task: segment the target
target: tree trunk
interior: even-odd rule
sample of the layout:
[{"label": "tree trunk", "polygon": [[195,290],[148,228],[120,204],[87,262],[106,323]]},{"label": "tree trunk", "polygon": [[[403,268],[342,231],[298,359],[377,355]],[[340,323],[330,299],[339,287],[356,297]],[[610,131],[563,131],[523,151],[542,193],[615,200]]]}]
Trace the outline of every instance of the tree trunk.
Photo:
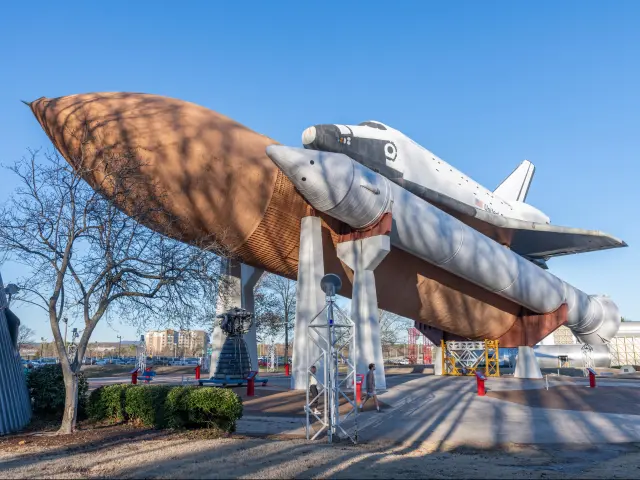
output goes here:
[{"label": "tree trunk", "polygon": [[78,403],[78,375],[69,367],[65,367],[64,363],[62,364],[65,387],[65,404],[62,424],[57,434],[70,434],[74,432],[76,428],[77,411]]},{"label": "tree trunk", "polygon": [[289,341],[288,338],[289,330],[288,319],[288,315],[285,314],[285,335],[284,356],[284,364],[287,365],[288,363],[288,345]]}]

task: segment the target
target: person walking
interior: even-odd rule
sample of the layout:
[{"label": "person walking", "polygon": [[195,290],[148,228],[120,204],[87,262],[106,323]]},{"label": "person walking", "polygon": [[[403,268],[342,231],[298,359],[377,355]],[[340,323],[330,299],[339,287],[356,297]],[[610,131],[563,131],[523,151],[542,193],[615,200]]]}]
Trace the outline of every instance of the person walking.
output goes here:
[{"label": "person walking", "polygon": [[376,364],[372,363],[368,366],[369,370],[367,374],[365,382],[366,384],[366,395],[360,406],[360,410],[362,410],[364,405],[369,398],[373,398],[376,406],[377,411],[380,412],[379,401],[378,403],[375,387],[375,365]]},{"label": "person walking", "polygon": [[311,373],[309,376],[309,395],[312,400],[311,407],[313,408],[312,413],[316,415],[320,415],[322,413],[318,409],[318,395],[317,380],[315,376],[317,370],[315,365],[311,367]]}]

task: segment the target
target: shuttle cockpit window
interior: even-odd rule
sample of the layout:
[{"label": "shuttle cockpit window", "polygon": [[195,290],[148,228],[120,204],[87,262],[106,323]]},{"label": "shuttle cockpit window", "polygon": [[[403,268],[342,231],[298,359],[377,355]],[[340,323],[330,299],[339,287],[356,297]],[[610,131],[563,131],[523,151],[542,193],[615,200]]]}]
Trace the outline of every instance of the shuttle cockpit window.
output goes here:
[{"label": "shuttle cockpit window", "polygon": [[371,121],[367,121],[359,124],[357,125],[362,126],[366,126],[382,130],[386,130],[386,128],[383,124],[376,122]]}]

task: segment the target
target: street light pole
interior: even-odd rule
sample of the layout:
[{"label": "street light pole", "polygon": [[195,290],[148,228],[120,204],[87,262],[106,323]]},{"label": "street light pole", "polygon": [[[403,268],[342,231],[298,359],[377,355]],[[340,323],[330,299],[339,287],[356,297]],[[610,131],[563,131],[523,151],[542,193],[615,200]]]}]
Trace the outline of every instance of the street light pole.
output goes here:
[{"label": "street light pole", "polygon": [[118,357],[118,359],[120,359],[121,343],[122,336],[118,335],[117,337],[119,340]]}]

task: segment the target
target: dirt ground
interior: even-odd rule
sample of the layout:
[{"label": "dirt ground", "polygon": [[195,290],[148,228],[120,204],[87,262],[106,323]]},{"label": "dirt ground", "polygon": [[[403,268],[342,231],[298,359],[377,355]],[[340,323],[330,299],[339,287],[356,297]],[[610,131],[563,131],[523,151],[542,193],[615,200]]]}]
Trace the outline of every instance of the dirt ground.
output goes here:
[{"label": "dirt ground", "polygon": [[136,429],[127,425],[79,432],[75,437],[60,437],[48,435],[22,435],[0,439],[0,468],[3,478],[239,478],[435,478],[640,478],[640,444],[606,445],[593,447],[505,445],[501,449],[484,450],[432,444],[415,446],[373,444],[328,444],[323,441],[281,440],[242,437],[208,438],[202,431],[181,433]]}]

